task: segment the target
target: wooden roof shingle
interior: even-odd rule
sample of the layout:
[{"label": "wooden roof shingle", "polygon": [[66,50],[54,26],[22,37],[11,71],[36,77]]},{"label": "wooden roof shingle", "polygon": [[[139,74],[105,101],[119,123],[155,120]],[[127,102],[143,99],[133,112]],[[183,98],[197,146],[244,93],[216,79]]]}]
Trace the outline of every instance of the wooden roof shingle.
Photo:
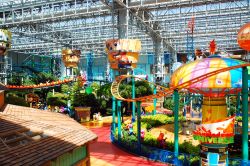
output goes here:
[{"label": "wooden roof shingle", "polygon": [[0,115],[0,165],[41,165],[61,155],[85,144],[96,139],[98,137],[86,128],[66,115],[24,107],[12,105],[7,105],[3,112]]}]

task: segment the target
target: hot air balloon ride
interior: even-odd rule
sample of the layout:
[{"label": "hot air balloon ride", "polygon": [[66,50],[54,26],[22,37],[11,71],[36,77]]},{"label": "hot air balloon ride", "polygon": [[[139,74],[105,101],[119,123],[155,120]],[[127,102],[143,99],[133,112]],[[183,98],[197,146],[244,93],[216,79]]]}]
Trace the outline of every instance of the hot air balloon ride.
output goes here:
[{"label": "hot air balloon ride", "polygon": [[110,67],[113,69],[119,70],[120,69],[132,69],[136,68],[137,63],[139,58],[139,53],[141,49],[141,41],[137,39],[111,39],[106,41],[106,51],[108,55],[108,59],[110,63]]},{"label": "hot air balloon ride", "polygon": [[70,67],[75,68],[77,67],[80,60],[81,51],[80,50],[64,49],[62,51],[62,59],[66,67]]},{"label": "hot air balloon ride", "polygon": [[10,31],[5,29],[0,29],[0,55],[3,56],[7,54],[7,51],[10,47],[11,49],[11,38],[12,36]]},{"label": "hot air balloon ride", "polygon": [[[242,68],[236,68],[238,69],[229,70],[210,77],[208,77],[194,84],[190,84],[186,89],[190,92],[203,95],[202,114],[202,124],[196,128],[196,129],[193,133],[195,140],[199,140],[201,143],[201,152],[204,164],[208,162],[209,156],[213,151],[218,154],[219,159],[221,164],[225,164],[227,156],[227,145],[234,142],[234,126],[235,116],[229,117],[227,115],[226,95],[231,94],[235,94],[241,91],[242,85]],[[208,58],[203,59],[194,61],[182,66],[176,70],[173,74],[171,78],[171,86],[177,86],[185,82],[214,71],[215,71],[232,66],[235,66],[245,64],[246,62],[234,59],[228,58],[223,58],[217,55],[218,56],[211,56]],[[248,82],[248,86],[250,86],[250,82]],[[211,53],[214,53],[213,49]]]}]

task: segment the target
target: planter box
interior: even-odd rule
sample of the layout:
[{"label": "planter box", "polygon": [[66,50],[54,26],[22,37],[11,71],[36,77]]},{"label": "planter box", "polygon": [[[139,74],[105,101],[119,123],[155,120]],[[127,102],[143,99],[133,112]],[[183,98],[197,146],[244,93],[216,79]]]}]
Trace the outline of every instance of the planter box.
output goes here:
[{"label": "planter box", "polygon": [[75,107],[75,110],[77,115],[77,119],[81,121],[82,122],[90,121],[90,111],[91,107]]}]

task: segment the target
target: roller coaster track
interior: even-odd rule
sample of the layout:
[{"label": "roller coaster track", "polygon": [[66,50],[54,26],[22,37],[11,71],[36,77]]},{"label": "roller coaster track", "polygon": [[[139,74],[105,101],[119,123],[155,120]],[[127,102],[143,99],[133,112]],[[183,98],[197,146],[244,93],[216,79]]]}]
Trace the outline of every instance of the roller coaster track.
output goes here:
[{"label": "roller coaster track", "polygon": [[91,80],[86,80],[85,78],[75,77],[73,78],[71,78],[59,81],[55,81],[51,83],[43,83],[35,85],[22,86],[10,85],[6,85],[0,82],[0,90],[15,89],[24,90],[27,89],[31,89],[44,88],[57,86],[62,84],[66,84],[71,82],[75,82],[80,80],[83,83],[87,82],[87,81],[108,82],[110,81],[102,80],[93,79]]},{"label": "roller coaster track", "polygon": [[62,80],[50,82],[51,83],[42,83],[34,85],[30,85],[22,86],[24,85],[19,86],[15,85],[6,85],[0,82],[0,90],[14,90],[12,89],[20,90],[31,89],[44,88],[57,86],[62,84],[66,84],[72,82],[79,81],[83,82],[87,81],[85,80],[80,77],[76,77],[74,78],[70,78]]},{"label": "roller coaster track", "polygon": [[[244,64],[228,67],[217,70],[200,76],[193,79],[180,84],[179,85],[168,88],[155,84],[134,76],[130,75],[125,75],[117,76],[114,82],[112,83],[111,88],[111,92],[114,97],[119,100],[130,102],[140,101],[144,102],[145,101],[150,101],[154,99],[159,98],[170,95],[172,94],[174,90],[177,90],[184,89],[190,86],[191,85],[201,81],[208,78],[216,75],[223,72],[239,68],[247,67],[250,66],[249,62],[248,64]],[[135,98],[134,99],[130,98],[127,99],[122,97],[119,92],[119,87],[122,81],[128,78],[136,78],[154,85],[159,89],[157,93],[157,94],[146,96]]]}]

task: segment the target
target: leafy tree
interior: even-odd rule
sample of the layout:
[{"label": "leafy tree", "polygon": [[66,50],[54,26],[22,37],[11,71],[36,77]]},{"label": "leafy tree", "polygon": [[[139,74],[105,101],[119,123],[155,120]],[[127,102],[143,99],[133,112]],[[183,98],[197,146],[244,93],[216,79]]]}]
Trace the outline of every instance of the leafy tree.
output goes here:
[{"label": "leafy tree", "polygon": [[[138,97],[146,96],[151,95],[153,94],[153,90],[150,85],[150,84],[144,81],[136,81],[135,84],[135,94],[136,92],[135,96]],[[132,84],[130,81],[129,83],[125,83],[121,84],[119,88],[121,96],[125,98],[131,98],[132,96]]]},{"label": "leafy tree", "polygon": [[49,92],[47,95],[47,103],[48,105],[57,106],[65,106],[67,105],[67,101],[68,95],[62,93],[58,93],[58,92],[53,95],[52,92]]},{"label": "leafy tree", "polygon": [[37,75],[33,75],[32,80],[35,84],[45,83],[48,82],[57,81],[58,79],[58,78],[50,73],[46,73],[42,72],[40,73],[35,74]]},{"label": "leafy tree", "polygon": [[69,85],[65,84],[61,85],[61,92],[66,94],[70,93],[70,89]]},{"label": "leafy tree", "polygon": [[33,82],[31,78],[27,77],[25,77],[23,81],[23,85],[34,85],[36,83]]},{"label": "leafy tree", "polygon": [[93,89],[94,93],[98,93],[96,92],[100,89],[100,85],[96,82],[94,82],[89,86]]},{"label": "leafy tree", "polygon": [[24,94],[10,92],[6,94],[5,101],[6,103],[11,104],[22,106],[29,106],[29,104],[25,101],[24,97],[22,97],[20,96]]},{"label": "leafy tree", "polygon": [[[175,104],[173,99],[171,98],[167,98],[164,100],[163,107],[168,109],[171,110],[175,109],[174,108],[174,104]],[[179,110],[181,110],[183,108],[184,104],[182,100],[179,100]]]},{"label": "leafy tree", "polygon": [[101,98],[106,100],[107,101],[112,98],[111,89],[111,83],[107,83],[109,84],[102,85],[97,91],[97,96],[99,96]]},{"label": "leafy tree", "polygon": [[22,85],[22,77],[21,77],[17,75],[13,74],[11,78],[9,80],[8,78],[7,84],[12,85]]}]

